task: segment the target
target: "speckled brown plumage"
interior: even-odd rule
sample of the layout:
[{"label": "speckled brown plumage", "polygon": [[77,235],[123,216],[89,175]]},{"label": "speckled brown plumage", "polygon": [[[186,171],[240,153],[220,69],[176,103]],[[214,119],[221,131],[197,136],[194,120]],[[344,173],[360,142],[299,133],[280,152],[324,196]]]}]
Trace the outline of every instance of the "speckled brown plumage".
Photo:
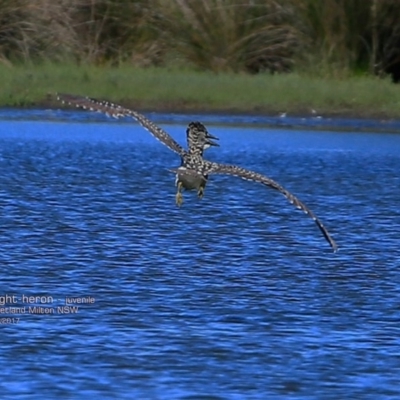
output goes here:
[{"label": "speckled brown plumage", "polygon": [[285,196],[289,202],[312,218],[334,251],[339,248],[325,227],[312,211],[295,196],[279,184],[266,176],[235,165],[227,165],[208,161],[203,158],[203,151],[212,146],[219,145],[214,141],[218,139],[210,134],[201,122],[191,122],[187,128],[187,137],[188,151],[179,145],[171,136],[140,113],[106,101],[99,101],[91,98],[65,94],[58,94],[57,99],[65,103],[81,108],[93,111],[101,112],[115,118],[126,117],[131,117],[136,120],[156,138],[181,157],[181,166],[172,170],[176,175],[176,183],[178,190],[176,196],[177,205],[182,205],[183,198],[181,193],[181,189],[192,190],[197,190],[198,196],[203,197],[205,187],[210,174],[225,174],[235,176],[247,180],[259,183],[276,190]]}]

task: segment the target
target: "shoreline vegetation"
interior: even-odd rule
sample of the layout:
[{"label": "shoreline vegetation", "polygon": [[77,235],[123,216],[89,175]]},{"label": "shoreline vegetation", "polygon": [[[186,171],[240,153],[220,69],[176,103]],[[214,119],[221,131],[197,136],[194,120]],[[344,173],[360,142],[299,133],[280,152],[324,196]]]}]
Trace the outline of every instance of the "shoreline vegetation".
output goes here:
[{"label": "shoreline vegetation", "polygon": [[0,107],[61,107],[52,98],[55,92],[65,92],[108,100],[132,108],[145,111],[228,113],[305,116],[314,115],[369,118],[400,118],[400,87],[393,82],[400,82],[400,2],[396,0],[108,0],[0,0],[0,75],[2,79]]},{"label": "shoreline vegetation", "polygon": [[78,66],[71,64],[46,63],[38,65],[0,66],[0,74],[3,78],[2,90],[0,94],[0,107],[17,107],[64,108],[61,104],[55,100],[55,92],[69,93],[107,100],[141,111],[155,111],[181,113],[222,113],[264,115],[276,116],[282,113],[292,116],[310,116],[367,118],[382,119],[400,118],[400,87],[387,79],[370,76],[338,78],[320,77],[294,73],[280,74],[265,73],[254,75],[239,73],[199,71],[160,67],[141,68],[124,65],[117,67],[95,66]]}]

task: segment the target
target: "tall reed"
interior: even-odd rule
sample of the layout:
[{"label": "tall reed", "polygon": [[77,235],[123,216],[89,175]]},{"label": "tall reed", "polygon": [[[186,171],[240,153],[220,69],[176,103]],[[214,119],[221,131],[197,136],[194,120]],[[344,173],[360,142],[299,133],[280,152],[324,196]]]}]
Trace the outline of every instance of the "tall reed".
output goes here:
[{"label": "tall reed", "polygon": [[259,0],[202,0],[194,1],[176,0],[164,1],[159,1],[163,26],[170,48],[182,59],[196,67],[216,71],[241,71],[258,72],[263,70],[280,71],[289,70],[292,65],[294,53],[301,42],[301,36],[296,26],[295,12],[289,1]]},{"label": "tall reed", "polygon": [[295,70],[321,75],[338,76],[367,72],[381,74],[400,68],[400,1],[394,0],[78,0],[0,0],[0,61],[6,64],[51,61],[116,65],[127,62],[142,66],[179,65],[214,71],[279,72]]}]

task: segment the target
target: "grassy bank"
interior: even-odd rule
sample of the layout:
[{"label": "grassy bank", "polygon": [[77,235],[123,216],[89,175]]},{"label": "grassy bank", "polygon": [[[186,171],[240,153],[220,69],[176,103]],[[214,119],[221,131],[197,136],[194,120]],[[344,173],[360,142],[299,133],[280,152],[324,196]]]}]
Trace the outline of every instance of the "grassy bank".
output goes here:
[{"label": "grassy bank", "polygon": [[175,69],[157,68],[107,67],[46,64],[39,66],[12,66],[0,65],[0,74],[2,78],[2,89],[0,93],[0,107],[60,107],[59,103],[54,101],[52,95],[56,92],[62,92],[85,95],[121,103],[126,106],[143,110],[182,112],[224,112],[247,113],[275,115],[284,111],[291,115],[310,115],[312,109],[325,116],[343,116],[381,118],[400,118],[400,86],[391,83],[389,79],[385,80],[373,77],[358,77],[337,79],[313,77],[309,75],[289,74],[274,75],[268,74],[253,75],[228,73],[218,74],[207,72],[186,71]]}]

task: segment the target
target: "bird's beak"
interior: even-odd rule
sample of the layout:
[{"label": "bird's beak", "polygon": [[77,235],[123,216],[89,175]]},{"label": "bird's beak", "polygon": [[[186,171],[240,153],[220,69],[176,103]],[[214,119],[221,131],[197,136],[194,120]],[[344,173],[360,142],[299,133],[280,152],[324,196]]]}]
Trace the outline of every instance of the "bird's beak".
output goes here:
[{"label": "bird's beak", "polygon": [[207,132],[206,139],[206,144],[208,144],[210,146],[214,146],[218,147],[220,145],[212,140],[219,140],[219,138],[208,133]]}]

